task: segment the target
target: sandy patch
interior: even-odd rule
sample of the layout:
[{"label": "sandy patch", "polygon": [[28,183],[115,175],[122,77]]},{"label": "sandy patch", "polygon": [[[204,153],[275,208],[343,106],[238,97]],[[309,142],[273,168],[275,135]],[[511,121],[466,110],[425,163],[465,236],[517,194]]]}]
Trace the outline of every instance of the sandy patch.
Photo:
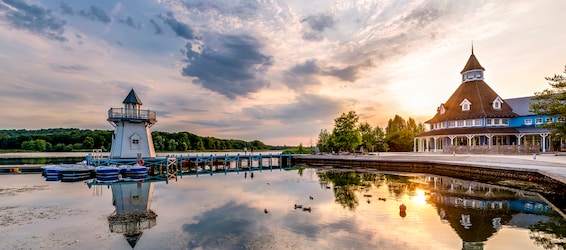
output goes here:
[{"label": "sandy patch", "polygon": [[49,189],[48,188],[48,185],[34,185],[32,186],[26,186],[14,188],[0,188],[0,197],[7,196],[14,196],[20,193],[36,191]]},{"label": "sandy patch", "polygon": [[6,227],[16,225],[22,225],[34,223],[41,220],[54,220],[59,218],[63,216],[68,216],[85,214],[87,210],[77,209],[65,208],[57,206],[33,207],[5,206],[0,206],[0,227]]}]

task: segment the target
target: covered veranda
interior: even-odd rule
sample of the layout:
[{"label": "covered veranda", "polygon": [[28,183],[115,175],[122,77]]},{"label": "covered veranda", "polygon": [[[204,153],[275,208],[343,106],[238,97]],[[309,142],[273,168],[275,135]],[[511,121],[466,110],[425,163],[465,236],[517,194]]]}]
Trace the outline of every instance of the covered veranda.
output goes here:
[{"label": "covered veranda", "polygon": [[414,138],[413,152],[430,152],[453,153],[492,154],[530,154],[544,152],[548,152],[551,147],[551,140],[549,131],[545,129],[533,127],[523,127],[515,128],[507,127],[487,128],[456,128],[437,130],[431,130]]}]

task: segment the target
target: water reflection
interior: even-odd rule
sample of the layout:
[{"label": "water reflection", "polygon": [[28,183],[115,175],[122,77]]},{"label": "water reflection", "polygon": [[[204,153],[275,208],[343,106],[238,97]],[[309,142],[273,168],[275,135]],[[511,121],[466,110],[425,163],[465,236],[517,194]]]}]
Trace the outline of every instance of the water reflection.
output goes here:
[{"label": "water reflection", "polygon": [[106,186],[110,187],[112,191],[112,203],[115,208],[115,212],[107,217],[108,220],[110,232],[123,234],[131,247],[134,248],[142,235],[144,229],[149,229],[156,225],[156,220],[157,214],[151,210],[151,203],[153,195],[154,186],[153,182],[141,182],[125,182],[99,183],[93,182],[89,183],[89,187],[102,188]]},{"label": "water reflection", "polygon": [[[358,197],[367,198],[368,205],[374,197],[371,191],[385,185],[394,197],[399,198],[405,195],[410,195],[413,205],[424,206],[431,203],[436,209],[439,217],[443,223],[448,224],[458,235],[462,241],[462,249],[483,249],[486,242],[504,226],[529,229],[531,238],[535,244],[548,249],[566,249],[566,224],[564,218],[545,202],[539,194],[505,187],[452,178],[426,175],[397,175],[335,171],[318,171],[321,187],[328,188],[333,185],[335,202],[350,210],[355,210],[359,205]],[[406,204],[400,204],[399,209],[399,216],[404,219],[407,215]],[[381,197],[377,200],[387,200]]]},{"label": "water reflection", "polygon": [[[106,209],[103,216],[108,218],[103,231],[109,230],[114,243],[107,243],[102,248],[115,248],[119,243],[140,249],[196,249],[200,248],[217,249],[440,249],[498,249],[511,246],[526,248],[564,249],[566,224],[564,218],[538,194],[494,185],[432,175],[320,170],[305,168],[285,171],[256,171],[252,180],[250,172],[216,175],[186,176],[177,182],[119,182],[90,186],[95,194],[97,189],[112,191],[112,208],[108,194],[100,196]],[[73,185],[70,183],[53,183],[49,185]]]}]

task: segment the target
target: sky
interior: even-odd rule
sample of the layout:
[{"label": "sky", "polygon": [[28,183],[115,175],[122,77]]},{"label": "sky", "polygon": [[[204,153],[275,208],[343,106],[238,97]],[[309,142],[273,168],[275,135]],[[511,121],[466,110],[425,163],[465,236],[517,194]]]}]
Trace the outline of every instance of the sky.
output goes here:
[{"label": "sky", "polygon": [[485,69],[485,82],[504,99],[528,96],[551,87],[544,77],[563,73],[566,62],[565,1],[551,0],[450,1],[388,0],[377,1],[289,0],[170,0],[90,1],[0,0],[0,112],[3,116],[0,129],[72,128],[113,130],[113,126],[107,122],[108,108],[123,108],[122,102],[132,87],[143,102],[142,109],[156,110],[158,122],[150,129],[154,131],[178,132],[186,131],[199,135],[226,139],[259,140],[269,145],[315,145],[321,129],[332,130],[335,118],[353,109],[360,117],[360,121],[385,128],[387,121],[397,115],[423,123],[434,116],[438,106],[447,100],[461,82],[460,73],[471,53],[472,42],[475,55]]}]

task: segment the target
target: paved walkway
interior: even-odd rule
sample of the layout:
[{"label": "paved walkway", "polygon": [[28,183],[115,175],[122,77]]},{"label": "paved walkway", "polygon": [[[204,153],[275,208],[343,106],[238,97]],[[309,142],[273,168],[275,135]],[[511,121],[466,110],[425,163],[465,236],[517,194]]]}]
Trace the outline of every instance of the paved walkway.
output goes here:
[{"label": "paved walkway", "polygon": [[373,159],[378,158],[390,161],[403,161],[426,162],[435,162],[450,163],[458,165],[462,165],[489,166],[498,168],[530,170],[535,171],[560,181],[566,184],[566,155],[562,156],[556,156],[552,153],[548,153],[540,154],[535,156],[531,155],[485,155],[463,154],[455,154],[425,153],[391,152],[383,153],[359,156],[348,156],[342,155],[337,157],[358,158],[366,158]]}]

